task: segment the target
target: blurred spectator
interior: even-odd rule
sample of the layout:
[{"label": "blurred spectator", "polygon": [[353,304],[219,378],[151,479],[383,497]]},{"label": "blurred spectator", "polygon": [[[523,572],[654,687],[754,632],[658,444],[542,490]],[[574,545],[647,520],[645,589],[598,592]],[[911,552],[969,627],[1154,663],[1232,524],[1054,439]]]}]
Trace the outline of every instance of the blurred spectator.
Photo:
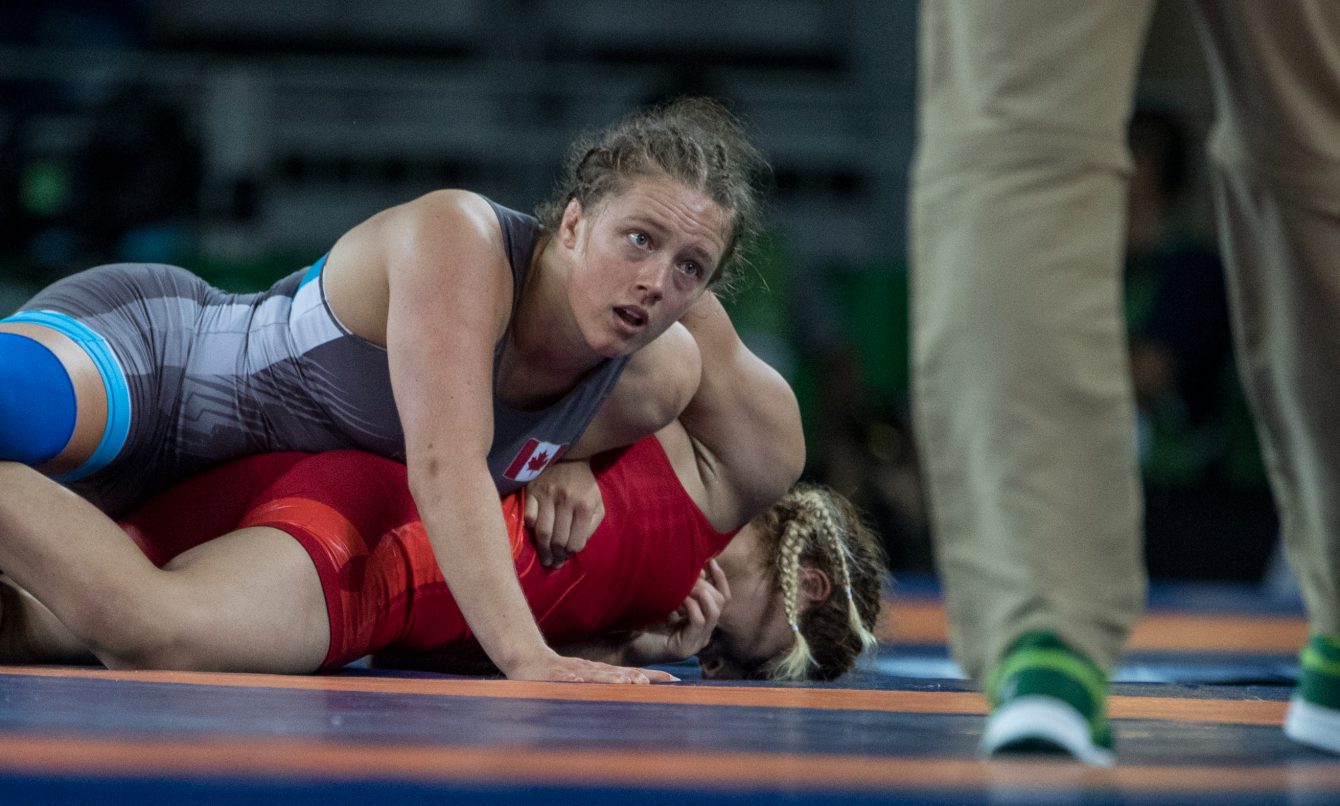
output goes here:
[{"label": "blurred spectator", "polygon": [[1173,110],[1140,108],[1129,126],[1133,166],[1130,184],[1126,274],[1126,291],[1132,377],[1137,401],[1141,469],[1145,492],[1145,558],[1152,577],[1260,580],[1276,531],[1275,516],[1244,397],[1235,372],[1225,280],[1216,247],[1187,221],[1184,193],[1190,183],[1191,144],[1185,121]]},{"label": "blurred spectator", "polygon": [[[1232,380],[1231,338],[1223,273],[1215,248],[1191,232],[1180,216],[1181,195],[1187,184],[1188,143],[1183,124],[1172,111],[1138,110],[1131,123],[1131,147],[1134,165],[1130,183],[1126,275],[1132,370],[1141,420],[1141,455],[1146,477],[1159,482],[1193,483],[1221,457],[1225,444],[1212,433],[1220,426]],[[1167,440],[1184,442],[1180,449],[1161,444]]]}]

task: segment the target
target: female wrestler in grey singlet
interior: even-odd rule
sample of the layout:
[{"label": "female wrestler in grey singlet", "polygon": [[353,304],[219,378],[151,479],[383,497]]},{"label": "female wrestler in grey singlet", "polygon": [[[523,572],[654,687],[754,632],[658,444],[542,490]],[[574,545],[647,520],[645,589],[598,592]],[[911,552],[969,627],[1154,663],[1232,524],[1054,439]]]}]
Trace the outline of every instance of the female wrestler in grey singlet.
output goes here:
[{"label": "female wrestler in grey singlet", "polygon": [[[133,413],[124,422],[124,445],[57,477],[112,515],[118,515],[149,494],[229,458],[276,450],[322,451],[353,447],[404,461],[404,435],[396,411],[385,348],[347,330],[331,310],[322,279],[325,257],[260,294],[238,295],[220,291],[184,269],[165,265],[119,264],[89,270],[49,286],[6,321],[44,325],[103,342],[109,368],[103,382],[117,398],[112,407]],[[580,435],[619,376],[627,356],[600,361],[575,387],[548,405],[522,410],[493,398],[494,435],[488,462],[495,483],[502,494],[518,488]],[[534,218],[490,203],[501,226],[516,299],[521,298],[531,257],[542,231]],[[508,337],[505,333],[495,347],[495,367]]]},{"label": "female wrestler in grey singlet", "polygon": [[430,541],[461,609],[486,652],[512,678],[622,681],[645,678],[636,672],[559,657],[543,643],[519,590],[496,498],[499,488],[523,484],[577,436],[615,379],[624,359],[666,332],[728,263],[755,209],[749,180],[758,158],[727,113],[711,102],[685,101],[630,117],[574,148],[559,197],[541,210],[542,229],[466,191],[438,191],[375,215],[340,237],[324,260],[257,296],[236,297],[208,288],[176,269],[117,266],[92,270],[50,290],[0,329],[14,343],[39,342],[65,367],[76,403],[69,444],[39,467],[96,490],[110,510],[183,472],[250,451],[357,447],[403,458]]}]

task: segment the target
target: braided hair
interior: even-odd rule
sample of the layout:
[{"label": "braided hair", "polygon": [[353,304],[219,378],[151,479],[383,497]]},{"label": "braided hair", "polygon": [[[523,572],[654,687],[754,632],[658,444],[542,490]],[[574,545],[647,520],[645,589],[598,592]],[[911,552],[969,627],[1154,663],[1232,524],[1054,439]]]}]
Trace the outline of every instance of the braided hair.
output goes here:
[{"label": "braided hair", "polygon": [[[784,613],[795,637],[793,646],[772,669],[771,677],[783,680],[831,680],[848,671],[862,654],[873,650],[878,644],[873,630],[880,612],[887,565],[880,539],[865,523],[850,501],[827,487],[799,483],[757,520],[771,564],[771,571],[782,594]],[[834,583],[833,594],[801,614],[800,601],[800,577],[804,567],[822,570]]]}]

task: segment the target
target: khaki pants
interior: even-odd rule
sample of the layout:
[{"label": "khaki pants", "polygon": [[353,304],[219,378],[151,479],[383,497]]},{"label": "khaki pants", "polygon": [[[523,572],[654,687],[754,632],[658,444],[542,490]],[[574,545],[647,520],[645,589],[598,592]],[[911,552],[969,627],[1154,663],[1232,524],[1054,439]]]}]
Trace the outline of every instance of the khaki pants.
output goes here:
[{"label": "khaki pants", "polygon": [[[1154,0],[926,0],[922,6],[920,135],[911,196],[915,425],[926,467],[938,566],[946,593],[955,657],[979,681],[1009,643],[1026,629],[1054,629],[1105,668],[1113,665],[1145,600],[1140,533],[1141,505],[1120,285],[1129,158],[1124,133]],[[1242,378],[1255,413],[1291,563],[1298,574],[1313,631],[1340,635],[1340,2],[1200,0],[1196,10],[1215,91],[1217,118],[1211,147],[1217,208]]]}]

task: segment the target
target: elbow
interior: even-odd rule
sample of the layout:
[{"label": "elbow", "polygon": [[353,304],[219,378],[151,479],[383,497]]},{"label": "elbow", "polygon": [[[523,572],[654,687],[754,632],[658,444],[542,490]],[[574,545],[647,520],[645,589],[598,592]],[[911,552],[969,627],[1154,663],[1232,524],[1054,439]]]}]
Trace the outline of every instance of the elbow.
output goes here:
[{"label": "elbow", "polygon": [[421,498],[427,491],[435,486],[441,475],[441,464],[432,458],[407,462],[407,480],[410,493],[416,502],[422,500]]},{"label": "elbow", "polygon": [[803,437],[795,440],[794,444],[788,447],[780,458],[779,464],[782,468],[781,473],[785,475],[787,481],[785,486],[787,490],[797,482],[798,482],[804,471],[807,458]]},{"label": "elbow", "polygon": [[792,439],[780,440],[765,464],[770,468],[771,488],[767,497],[774,500],[780,498],[800,480],[805,468],[806,454],[803,437]]},{"label": "elbow", "polygon": [[451,466],[446,457],[430,451],[410,455],[407,465],[407,477],[409,490],[413,499],[421,507],[441,496],[442,492],[448,485],[446,478],[448,470]]},{"label": "elbow", "polygon": [[784,476],[786,480],[784,492],[797,482],[803,473],[807,459],[804,430],[797,399],[788,384],[785,388],[785,394],[777,407],[779,413],[776,428],[776,455],[774,459],[777,465],[779,476]]},{"label": "elbow", "polygon": [[750,491],[748,495],[760,512],[783,497],[799,480],[804,470],[806,453],[802,434],[797,434],[795,438],[780,436],[770,443],[763,452],[754,454],[747,480],[742,481],[742,486]]}]

